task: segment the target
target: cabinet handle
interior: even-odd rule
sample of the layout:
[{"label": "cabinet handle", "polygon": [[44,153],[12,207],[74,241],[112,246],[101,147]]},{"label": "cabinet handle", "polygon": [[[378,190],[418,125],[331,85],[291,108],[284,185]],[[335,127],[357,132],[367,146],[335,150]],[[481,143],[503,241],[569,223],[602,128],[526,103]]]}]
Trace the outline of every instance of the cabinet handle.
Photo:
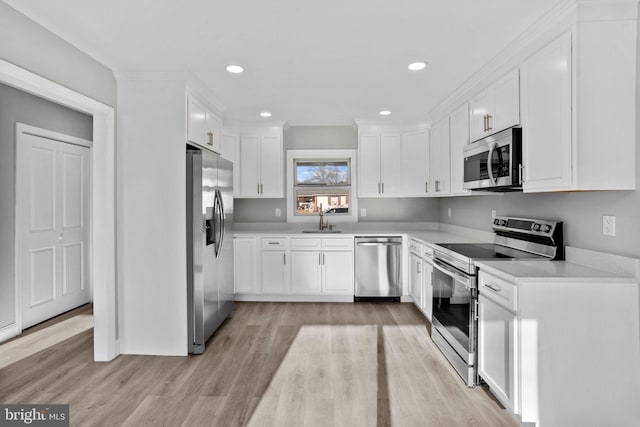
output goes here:
[{"label": "cabinet handle", "polygon": [[286,265],[286,254],[283,254],[283,264]]},{"label": "cabinet handle", "polygon": [[318,264],[321,265],[321,255],[322,254],[318,253]]},{"label": "cabinet handle", "polygon": [[213,131],[212,133],[211,131],[207,133],[208,139],[208,145],[213,145]]},{"label": "cabinet handle", "polygon": [[378,194],[380,194],[380,183],[378,183]]},{"label": "cabinet handle", "polygon": [[263,194],[263,184],[260,184],[260,194]]},{"label": "cabinet handle", "polygon": [[269,245],[278,245],[281,243],[279,242],[268,242]]},{"label": "cabinet handle", "polygon": [[428,181],[426,181],[425,184],[425,193],[428,193]]},{"label": "cabinet handle", "polygon": [[257,194],[260,194],[260,185],[258,182],[257,187]]},{"label": "cabinet handle", "polygon": [[486,132],[487,130],[487,117],[486,113],[483,117],[483,131]]},{"label": "cabinet handle", "polygon": [[519,175],[518,180],[519,178],[519,184],[523,184],[524,180],[523,179],[523,171],[524,167],[521,163],[519,166]]},{"label": "cabinet handle", "polygon": [[416,263],[417,270],[417,274],[421,274],[421,265],[419,262],[417,265]]},{"label": "cabinet handle", "polygon": [[496,292],[501,292],[501,288],[497,286],[490,284],[485,284],[484,287],[488,288]]},{"label": "cabinet handle", "polygon": [[384,194],[384,183],[381,183],[381,189],[382,189],[381,193]]},{"label": "cabinet handle", "polygon": [[493,130],[492,129],[491,125],[490,123],[491,118],[492,120],[492,116],[488,114],[487,115],[487,131]]}]

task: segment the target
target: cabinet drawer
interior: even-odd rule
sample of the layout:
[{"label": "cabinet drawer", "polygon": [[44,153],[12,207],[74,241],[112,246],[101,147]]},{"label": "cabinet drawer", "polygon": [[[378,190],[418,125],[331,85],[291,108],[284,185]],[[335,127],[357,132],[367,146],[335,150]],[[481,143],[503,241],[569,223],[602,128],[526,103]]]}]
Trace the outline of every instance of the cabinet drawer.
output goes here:
[{"label": "cabinet drawer", "polygon": [[429,258],[433,257],[434,252],[432,247],[425,245],[423,245],[422,250],[422,257]]},{"label": "cabinet drawer", "polygon": [[322,249],[329,250],[343,250],[348,249],[353,250],[353,239],[349,238],[336,238],[332,239],[322,239]]},{"label": "cabinet drawer", "polygon": [[479,276],[479,293],[500,305],[514,312],[517,311],[517,288],[515,284],[506,281],[481,272]]},{"label": "cabinet drawer", "polygon": [[321,239],[311,238],[291,238],[291,248],[301,250],[316,250],[321,248]]},{"label": "cabinet drawer", "polygon": [[288,248],[289,242],[287,238],[273,237],[275,238],[261,238],[261,250],[280,250]]}]

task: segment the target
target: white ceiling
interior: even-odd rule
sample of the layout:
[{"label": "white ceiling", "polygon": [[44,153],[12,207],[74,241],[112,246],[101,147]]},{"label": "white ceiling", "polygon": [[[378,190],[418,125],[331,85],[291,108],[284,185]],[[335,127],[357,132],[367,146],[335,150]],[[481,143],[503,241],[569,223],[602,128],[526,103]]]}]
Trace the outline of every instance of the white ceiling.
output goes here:
[{"label": "white ceiling", "polygon": [[[273,113],[271,120],[285,120],[299,124],[328,124],[347,123],[354,119],[368,120],[379,119],[379,110],[392,110],[392,119],[411,120],[423,118],[447,96],[553,6],[558,0],[331,0],[314,1],[294,0],[182,0],[113,0],[105,1],[69,0],[3,0],[8,4],[117,71],[190,71],[206,84],[226,107],[225,118],[243,121],[259,120],[259,112],[267,110]],[[410,72],[406,65],[417,60],[427,60],[428,66],[424,71]],[[243,75],[231,75],[224,70],[227,64],[239,64],[245,67]]]}]

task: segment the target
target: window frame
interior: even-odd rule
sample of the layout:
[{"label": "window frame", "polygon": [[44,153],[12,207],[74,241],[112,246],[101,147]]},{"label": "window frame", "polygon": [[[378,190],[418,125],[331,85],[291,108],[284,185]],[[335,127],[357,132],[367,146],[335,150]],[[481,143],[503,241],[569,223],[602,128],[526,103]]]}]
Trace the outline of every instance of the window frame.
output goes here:
[{"label": "window frame", "polygon": [[[318,221],[318,215],[299,215],[296,213],[297,205],[296,188],[300,188],[311,189],[315,187],[325,189],[333,187],[340,188],[349,187],[349,213],[345,214],[340,213],[332,214],[326,214],[325,218],[333,223],[340,223],[357,222],[358,218],[357,213],[357,150],[349,149],[316,149],[312,150],[287,150],[287,172],[286,176],[287,190],[287,222],[305,223],[313,223]],[[348,185],[338,185],[308,184],[296,185],[296,161],[307,162],[317,161],[340,161],[344,160],[348,161],[349,172]]]}]

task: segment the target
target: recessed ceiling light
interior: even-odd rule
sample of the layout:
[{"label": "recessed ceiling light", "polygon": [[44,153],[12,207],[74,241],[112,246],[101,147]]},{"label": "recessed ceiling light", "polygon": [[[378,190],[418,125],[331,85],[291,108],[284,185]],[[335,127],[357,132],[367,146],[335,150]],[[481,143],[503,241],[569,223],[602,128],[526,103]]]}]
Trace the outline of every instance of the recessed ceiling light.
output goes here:
[{"label": "recessed ceiling light", "polygon": [[265,117],[271,117],[272,114],[269,112],[262,112],[261,111],[260,116]]},{"label": "recessed ceiling light", "polygon": [[387,110],[383,110],[379,112],[380,115],[385,116],[390,115],[391,113],[391,111]]},{"label": "recessed ceiling light", "polygon": [[241,66],[237,65],[230,65],[226,67],[226,69],[227,71],[233,74],[238,74],[243,72],[244,70],[245,69]]},{"label": "recessed ceiling light", "polygon": [[408,65],[408,69],[412,71],[416,71],[424,69],[426,66],[426,62],[415,62]]}]

